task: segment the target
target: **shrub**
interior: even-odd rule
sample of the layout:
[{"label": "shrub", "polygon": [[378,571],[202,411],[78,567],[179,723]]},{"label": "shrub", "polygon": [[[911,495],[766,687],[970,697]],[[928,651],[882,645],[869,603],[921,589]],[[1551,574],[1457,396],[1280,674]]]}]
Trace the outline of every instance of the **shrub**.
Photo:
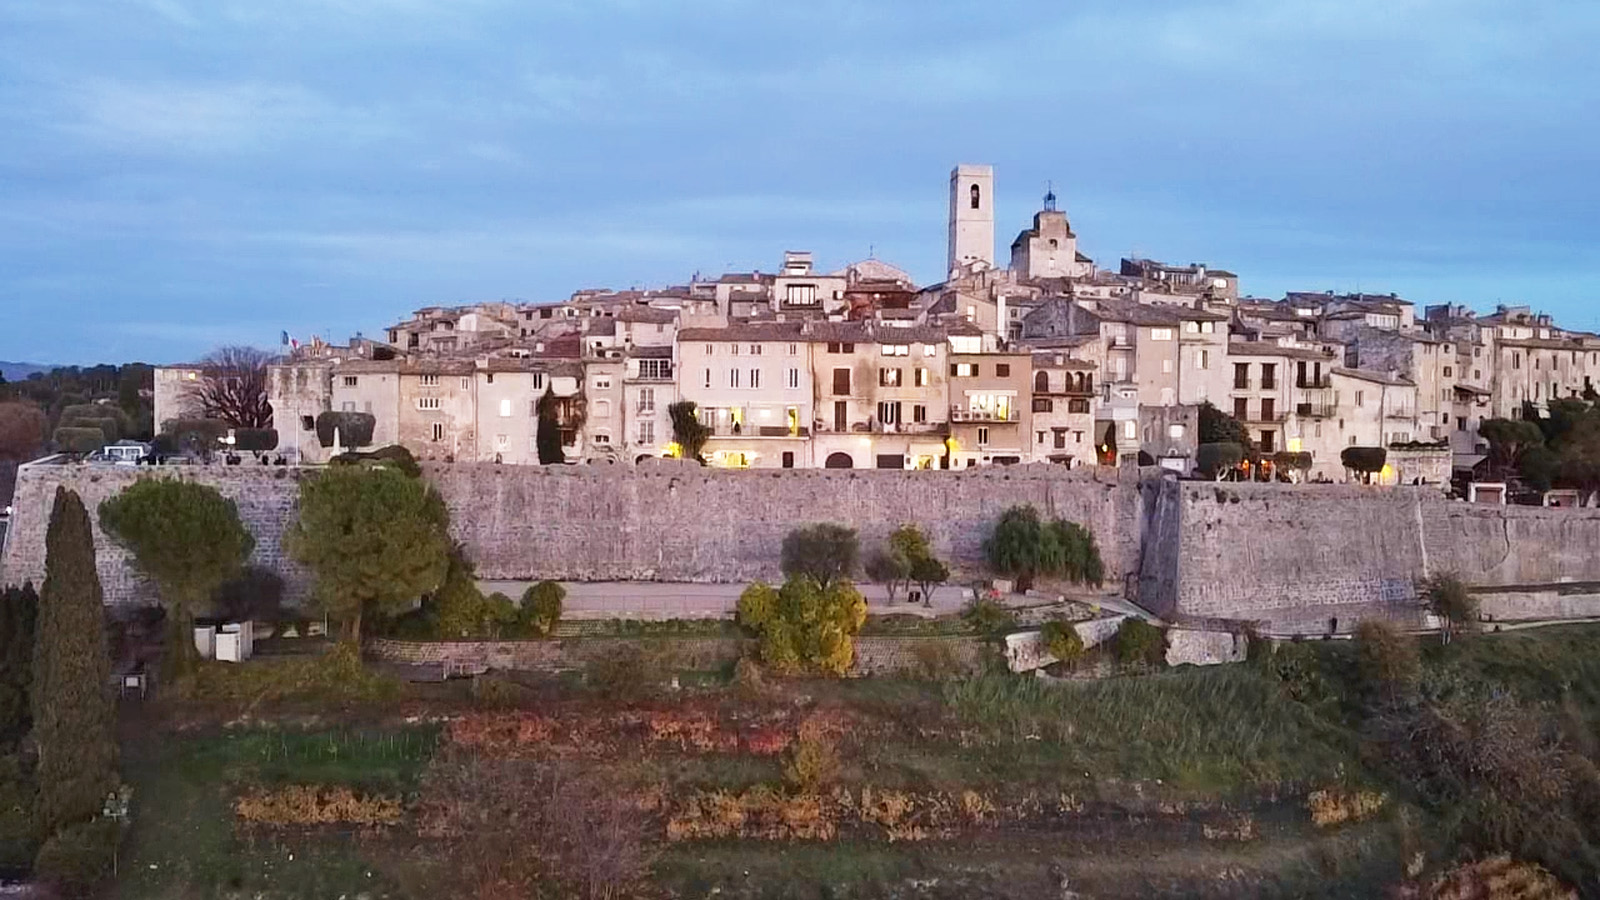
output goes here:
[{"label": "shrub", "polygon": [[1415,641],[1399,632],[1390,622],[1379,620],[1366,620],[1359,623],[1355,633],[1358,671],[1362,688],[1369,698],[1391,701],[1397,700],[1413,692],[1417,686],[1421,673],[1420,659]]},{"label": "shrub", "polygon": [[801,793],[814,794],[831,785],[837,778],[841,767],[837,746],[833,740],[824,735],[804,730],[791,748],[789,757],[784,766],[784,780]]},{"label": "shrub", "polygon": [[1218,479],[1229,471],[1237,467],[1244,459],[1244,449],[1240,444],[1231,442],[1201,444],[1196,450],[1196,468],[1204,477]]},{"label": "shrub", "polygon": [[965,668],[957,658],[955,652],[948,641],[935,639],[919,641],[912,647],[912,653],[916,663],[916,671],[923,677],[936,682],[957,677],[965,673]]},{"label": "shrub", "polygon": [[967,604],[962,613],[962,618],[973,630],[986,635],[997,634],[1015,629],[1017,625],[1015,614],[1008,608],[994,600],[976,598]]},{"label": "shrub", "polygon": [[1047,651],[1069,669],[1074,668],[1084,653],[1084,647],[1081,636],[1070,623],[1055,620],[1044,623],[1041,632],[1041,639]]},{"label": "shrub", "polygon": [[216,449],[218,441],[229,431],[227,423],[214,419],[177,419],[165,421],[162,425],[163,433],[169,435],[174,452],[193,453],[204,456]]},{"label": "shrub", "polygon": [[103,431],[96,427],[69,427],[56,428],[53,438],[58,450],[65,453],[85,455],[101,449],[107,442]]},{"label": "shrub", "polygon": [[608,700],[635,700],[656,692],[666,680],[664,663],[660,655],[644,651],[637,647],[627,646],[590,660],[585,668],[584,677],[585,683],[597,690]]},{"label": "shrub", "polygon": [[1060,576],[1076,583],[1100,584],[1104,576],[1104,568],[1093,534],[1081,525],[1061,520],[1044,523],[1032,505],[1010,507],[1003,513],[993,533],[984,543],[984,550],[992,569],[1015,578],[1019,589],[1028,590],[1038,576]]},{"label": "shrub", "polygon": [[337,429],[341,448],[353,448],[367,446],[372,443],[376,420],[373,414],[360,412],[326,411],[319,414],[314,422],[320,446],[330,449],[334,444],[334,436]]},{"label": "shrub", "polygon": [[1162,629],[1140,619],[1130,617],[1124,620],[1119,627],[1115,639],[1116,654],[1119,665],[1152,668],[1160,668],[1165,665],[1166,641]]},{"label": "shrub", "polygon": [[246,452],[261,453],[275,451],[280,441],[276,430],[270,429],[238,428],[234,432],[235,442],[234,449]]},{"label": "shrub", "polygon": [[370,464],[394,469],[411,478],[421,477],[421,469],[411,452],[401,445],[390,445],[373,451],[347,451],[329,459],[329,465],[353,465]]},{"label": "shrub", "polygon": [[32,866],[39,847],[38,836],[32,814],[36,790],[31,769],[20,754],[13,753],[0,758],[0,868],[25,869]]},{"label": "shrub", "polygon": [[521,600],[521,621],[527,631],[542,637],[552,633],[563,612],[563,603],[566,592],[561,585],[553,581],[546,580],[529,587],[525,592]]},{"label": "shrub", "polygon": [[82,893],[105,881],[112,873],[121,832],[117,822],[101,817],[67,826],[49,837],[41,847],[34,863],[34,872],[37,877],[70,893]]},{"label": "shrub", "polygon": [[1354,446],[1343,449],[1340,456],[1342,465],[1346,468],[1369,476],[1382,470],[1386,462],[1387,452],[1385,447],[1362,447]]},{"label": "shrub", "polygon": [[1441,619],[1441,638],[1447,643],[1456,634],[1473,630],[1477,625],[1479,606],[1477,598],[1472,595],[1465,584],[1455,575],[1446,573],[1433,575],[1421,582],[1419,591],[1429,611]]},{"label": "shrub", "polygon": [[824,587],[808,575],[790,579],[778,590],[759,582],[750,585],[741,595],[738,606],[738,622],[760,636],[760,654],[763,662],[779,673],[813,672],[821,674],[844,675],[854,661],[854,635],[858,633],[866,617],[866,602],[849,581],[836,580]]},{"label": "shrub", "polygon": [[390,700],[399,693],[400,683],[394,679],[366,671],[362,665],[358,648],[348,643],[341,643],[323,655],[257,659],[247,666],[212,661],[203,662],[194,674],[174,685],[179,698],[251,708],[262,704],[307,699],[329,704],[368,704]]},{"label": "shrub", "polygon": [[734,669],[733,683],[739,691],[749,696],[755,696],[765,692],[765,681],[759,662],[745,655],[736,662]]}]

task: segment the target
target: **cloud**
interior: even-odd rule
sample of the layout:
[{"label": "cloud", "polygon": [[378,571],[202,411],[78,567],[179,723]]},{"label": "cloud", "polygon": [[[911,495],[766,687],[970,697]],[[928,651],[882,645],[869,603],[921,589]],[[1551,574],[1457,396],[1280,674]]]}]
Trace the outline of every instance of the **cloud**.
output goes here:
[{"label": "cloud", "polygon": [[299,85],[252,82],[213,84],[171,82],[139,83],[97,79],[82,84],[72,92],[79,116],[65,126],[82,137],[118,148],[161,151],[183,154],[250,151],[257,152],[301,138],[312,132],[349,137],[371,137],[376,130],[372,117],[336,107],[318,94]]}]

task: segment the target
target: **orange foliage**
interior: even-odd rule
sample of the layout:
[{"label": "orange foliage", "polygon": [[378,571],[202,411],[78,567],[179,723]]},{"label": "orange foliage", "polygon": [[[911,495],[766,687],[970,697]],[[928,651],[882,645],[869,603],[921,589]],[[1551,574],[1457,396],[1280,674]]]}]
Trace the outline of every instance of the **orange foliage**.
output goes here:
[{"label": "orange foliage", "polygon": [[401,802],[398,797],[380,796],[361,797],[346,787],[290,786],[274,791],[255,790],[237,799],[235,805],[236,816],[249,823],[282,826],[304,826],[329,824],[394,825],[401,819]]}]

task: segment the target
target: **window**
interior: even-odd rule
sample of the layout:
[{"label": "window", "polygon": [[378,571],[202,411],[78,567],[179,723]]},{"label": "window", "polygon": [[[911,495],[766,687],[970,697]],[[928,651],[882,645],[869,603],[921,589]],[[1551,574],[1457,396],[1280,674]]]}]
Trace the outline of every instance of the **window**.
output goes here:
[{"label": "window", "polygon": [[713,344],[705,344],[705,355],[710,356],[714,355],[714,350],[715,348]]},{"label": "window", "polygon": [[851,370],[847,368],[834,368],[832,372],[832,393],[837,396],[850,396]]},{"label": "window", "polygon": [[927,368],[915,368],[914,375],[914,382],[916,387],[927,387],[930,383],[930,372]]},{"label": "window", "polygon": [[704,387],[709,389],[712,385],[712,371],[709,367],[704,370]]},{"label": "window", "polygon": [[951,365],[951,375],[957,377],[976,377],[979,373],[979,365],[972,363],[957,363]]},{"label": "window", "polygon": [[978,185],[974,184],[970,186],[969,195],[970,208],[975,210],[981,208],[981,190]]},{"label": "window", "polygon": [[1453,370],[1451,366],[1447,366],[1443,368],[1443,374],[1445,378],[1453,377]]},{"label": "window", "polygon": [[1234,371],[1233,388],[1237,390],[1249,388],[1249,363],[1234,363]]},{"label": "window", "polygon": [[880,346],[881,354],[885,356],[908,356],[910,348],[909,345],[893,344],[884,344]]},{"label": "window", "polygon": [[800,384],[800,370],[797,368],[789,368],[787,371],[786,383],[788,388],[793,389],[799,388]]},{"label": "window", "polygon": [[739,388],[741,385],[740,370],[734,368],[729,370],[729,388]]},{"label": "window", "polygon": [[1173,361],[1170,359],[1164,359],[1161,361],[1162,365],[1162,374],[1170,374],[1173,370]]},{"label": "window", "polygon": [[792,306],[810,306],[817,304],[817,289],[815,284],[791,284],[787,286],[786,303]]},{"label": "window", "polygon": [[927,419],[926,405],[918,404],[913,406],[913,423],[925,423]]},{"label": "window", "polygon": [[898,368],[882,368],[880,371],[880,386],[885,387],[897,387],[901,385],[901,370]]},{"label": "window", "polygon": [[544,388],[544,373],[540,372],[533,372],[531,375],[531,388],[535,391],[542,391]]},{"label": "window", "polygon": [[1032,403],[1032,411],[1036,413],[1049,413],[1053,412],[1053,402],[1050,398],[1042,397],[1034,397]]},{"label": "window", "polygon": [[665,359],[640,359],[639,364],[639,374],[641,378],[656,379],[666,379],[672,376],[672,361]]},{"label": "window", "polygon": [[1261,433],[1260,448],[1263,453],[1270,453],[1275,452],[1275,431],[1271,430],[1263,430]]},{"label": "window", "polygon": [[1521,359],[1520,354],[1514,352],[1512,356],[1513,360],[1513,369],[1521,369]]},{"label": "window", "polygon": [[923,346],[923,352],[925,357],[937,357],[938,349],[937,345],[932,344],[928,344]]},{"label": "window", "polygon": [[593,381],[593,388],[597,390],[609,390],[612,386],[612,381],[610,376],[597,376]]},{"label": "window", "polygon": [[990,429],[986,426],[981,426],[977,428],[977,445],[984,446],[988,445],[990,437]]},{"label": "window", "polygon": [[1276,364],[1270,363],[1263,363],[1261,366],[1261,388],[1264,390],[1271,390],[1276,388]]},{"label": "window", "polygon": [[1208,334],[1214,333],[1215,329],[1215,323],[1210,321],[1200,323],[1200,329],[1201,333]]},{"label": "window", "polygon": [[1243,421],[1248,417],[1248,398],[1234,398],[1233,418]]},{"label": "window", "polygon": [[793,451],[783,451],[781,461],[782,468],[791,469],[795,467],[795,455]]},{"label": "window", "polygon": [[[494,384],[494,373],[490,372],[486,374],[486,384]],[[469,381],[466,377],[461,380],[461,386],[462,390],[467,390],[470,386]]]},{"label": "window", "polygon": [[1272,421],[1275,417],[1275,399],[1270,397],[1261,399],[1261,417],[1263,421]]},{"label": "window", "polygon": [[1053,445],[1054,449],[1065,449],[1066,445],[1066,429],[1059,429],[1053,429]]},{"label": "window", "polygon": [[753,368],[749,370],[749,387],[752,389],[760,389],[760,380],[761,370]]},{"label": "window", "polygon": [[432,424],[431,432],[433,441],[438,442],[442,441],[444,437],[444,424],[436,422]]},{"label": "window", "polygon": [[344,387],[352,388],[357,386],[358,382],[358,378],[355,376],[345,376],[343,379],[343,383]]},{"label": "window", "polygon": [[655,442],[655,432],[654,427],[656,423],[652,420],[641,420],[638,424],[638,443],[642,445],[653,445]]},{"label": "window", "polygon": [[1184,324],[1184,331],[1187,333],[1198,333],[1199,329],[1199,323],[1195,321],[1186,321]]},{"label": "window", "polygon": [[762,349],[761,344],[751,344],[749,347],[749,355],[761,355]]},{"label": "window", "polygon": [[900,422],[901,402],[884,401],[877,404],[877,416],[880,423],[886,425],[898,425]]},{"label": "window", "polygon": [[793,356],[798,354],[798,345],[794,343],[790,343],[788,346],[788,354]]},{"label": "window", "polygon": [[500,399],[499,410],[500,417],[510,417],[512,413],[510,398]]},{"label": "window", "polygon": [[1174,337],[1174,333],[1172,328],[1152,328],[1150,331],[1150,338],[1155,341],[1171,341]]},{"label": "window", "polygon": [[1474,368],[1472,376],[1474,380],[1481,380],[1481,370],[1475,369]]},{"label": "window", "polygon": [[1185,431],[1184,425],[1180,423],[1175,423],[1168,426],[1168,433],[1169,439],[1175,440],[1179,440],[1183,438]]},{"label": "window", "polygon": [[1137,437],[1137,426],[1135,421],[1130,419],[1123,422],[1123,437],[1131,441]]},{"label": "window", "polygon": [[1086,399],[1076,398],[1068,399],[1068,412],[1074,414],[1086,414],[1090,412],[1090,402]]},{"label": "window", "polygon": [[653,388],[640,388],[638,394],[637,412],[641,415],[649,415],[654,413],[655,409],[655,397]]},{"label": "window", "polygon": [[343,412],[356,412],[356,405],[354,401],[345,401],[340,405]]},{"label": "window", "polygon": [[436,375],[424,375],[420,376],[421,385],[427,387],[439,385],[439,376],[435,374]]},{"label": "window", "polygon": [[[462,377],[460,380],[460,389],[464,391],[470,390],[471,386],[471,380],[467,377]],[[492,375],[490,375],[488,380],[492,383]]]},{"label": "window", "polygon": [[311,431],[315,429],[315,421],[314,417],[307,415],[302,415],[301,420],[302,430]]},{"label": "window", "polygon": [[1208,349],[1201,349],[1197,351],[1195,358],[1195,368],[1201,370],[1205,370],[1209,369],[1210,352]]},{"label": "window", "polygon": [[437,397],[424,397],[417,400],[419,410],[437,410],[441,409],[441,400]]},{"label": "window", "polygon": [[1358,389],[1355,393],[1355,404],[1358,408],[1364,406],[1364,391]]},{"label": "window", "polygon": [[502,434],[498,434],[496,437],[495,443],[497,451],[503,451],[508,448],[509,440],[508,435]]},{"label": "window", "polygon": [[591,437],[592,442],[598,445],[611,445],[611,439],[609,434],[602,432],[596,432]]},{"label": "window", "polygon": [[1010,365],[1006,363],[1001,363],[996,365],[996,373],[997,377],[1009,377],[1010,373]]},{"label": "window", "polygon": [[1040,444],[1044,444],[1046,439],[1046,431],[1036,431],[1036,443]]}]

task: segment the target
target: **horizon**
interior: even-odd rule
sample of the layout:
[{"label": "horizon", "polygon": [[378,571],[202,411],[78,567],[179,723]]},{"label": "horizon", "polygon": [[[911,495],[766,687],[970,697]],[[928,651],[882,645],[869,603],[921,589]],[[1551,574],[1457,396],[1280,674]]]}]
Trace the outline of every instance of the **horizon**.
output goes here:
[{"label": "horizon", "polygon": [[189,361],[224,343],[277,347],[280,332],[341,342],[357,331],[372,335],[420,307],[507,299],[553,303],[584,287],[660,287],[726,271],[775,270],[785,249],[812,250],[824,270],[874,255],[927,284],[943,280],[948,170],[960,162],[995,166],[997,262],[1052,185],[1085,253],[1106,269],[1133,254],[1176,264],[1201,262],[1239,274],[1241,294],[1278,299],[1287,291],[1392,292],[1416,304],[1527,305],[1571,329],[1600,330],[1592,287],[1600,199],[1577,178],[1597,156],[1592,107],[1600,79],[1565,67],[1600,39],[1600,10],[1543,1],[1504,11],[1477,2],[1309,3],[1290,11],[1266,2],[1087,4],[1068,11],[1042,4],[825,4],[804,12],[735,1],[671,12],[620,0],[528,10],[506,0],[295,0],[264,9],[246,3],[152,0],[107,10],[84,0],[0,3],[0,120],[16,138],[0,152],[0,359],[44,365]]}]

